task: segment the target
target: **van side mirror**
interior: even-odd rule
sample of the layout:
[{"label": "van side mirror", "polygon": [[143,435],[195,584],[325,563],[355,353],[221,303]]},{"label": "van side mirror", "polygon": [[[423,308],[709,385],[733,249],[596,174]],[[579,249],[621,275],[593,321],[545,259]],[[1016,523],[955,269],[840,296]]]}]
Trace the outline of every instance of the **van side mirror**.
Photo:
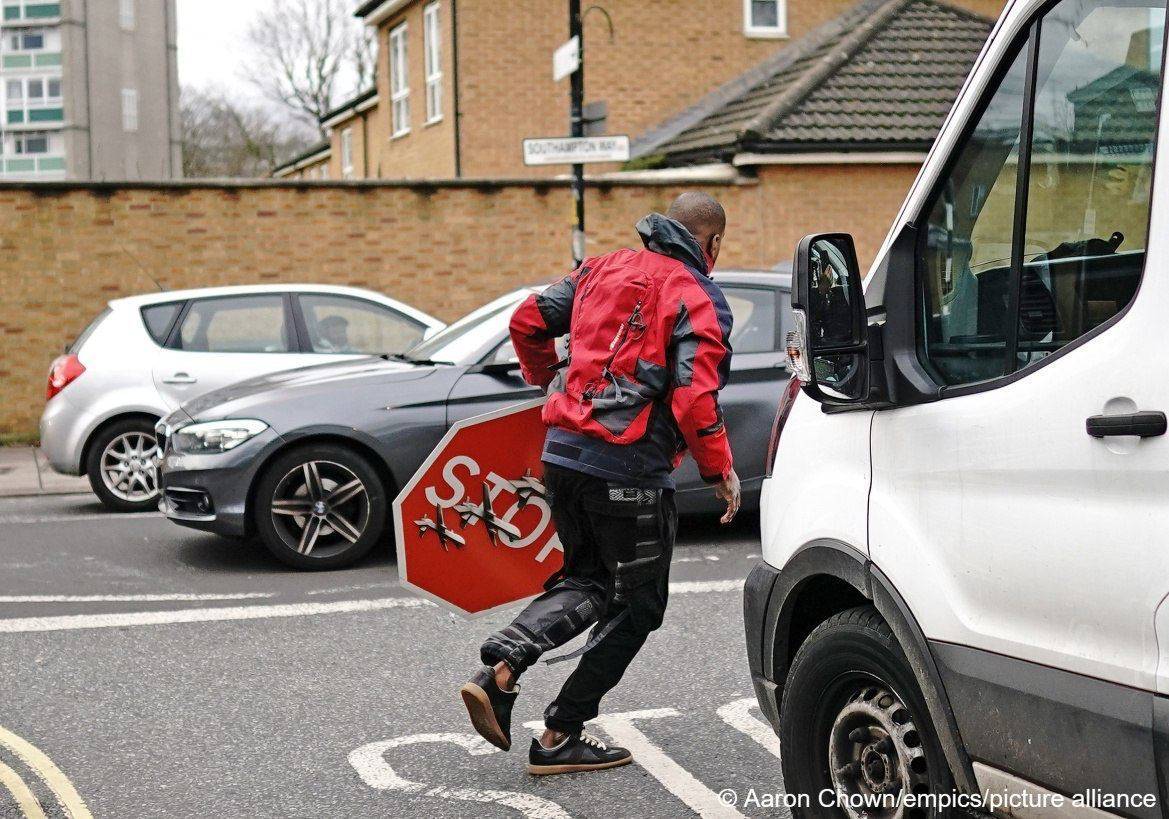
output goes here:
[{"label": "van side mirror", "polygon": [[808,395],[824,404],[841,405],[858,403],[868,398],[867,321],[860,273],[852,236],[841,233],[807,235],[799,244],[793,266],[792,302],[795,329],[788,335],[787,346],[790,369],[801,381]]}]

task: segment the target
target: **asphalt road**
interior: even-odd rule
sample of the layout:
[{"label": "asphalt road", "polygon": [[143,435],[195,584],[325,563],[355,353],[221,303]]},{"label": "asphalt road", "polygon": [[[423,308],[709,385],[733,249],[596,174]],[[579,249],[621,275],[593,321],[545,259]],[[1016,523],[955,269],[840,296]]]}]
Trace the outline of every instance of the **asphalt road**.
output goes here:
[{"label": "asphalt road", "polygon": [[[753,704],[742,636],[741,583],[758,556],[758,535],[750,519],[729,530],[685,521],[675,562],[668,616],[605,705],[596,733],[634,749],[638,764],[606,772],[533,780],[523,770],[528,740],[520,722],[536,721],[573,664],[537,668],[524,677],[511,753],[498,752],[475,737],[456,692],[474,670],[481,638],[508,618],[503,614],[468,623],[406,593],[388,553],[345,571],[310,574],[284,569],[258,547],[180,529],[157,515],[110,515],[85,496],[0,500],[0,816],[194,817],[633,817],[783,815],[765,802],[780,790],[777,741]],[[739,798],[738,814],[722,805],[718,794],[730,788]]]}]

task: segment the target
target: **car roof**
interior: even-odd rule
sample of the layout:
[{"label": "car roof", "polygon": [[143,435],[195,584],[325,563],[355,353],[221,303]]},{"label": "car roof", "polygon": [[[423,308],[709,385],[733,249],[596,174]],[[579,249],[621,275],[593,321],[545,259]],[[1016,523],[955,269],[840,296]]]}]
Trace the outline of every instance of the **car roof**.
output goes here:
[{"label": "car roof", "polygon": [[345,295],[368,299],[372,297],[376,300],[388,300],[407,314],[430,326],[443,327],[444,323],[424,312],[406,303],[374,290],[347,286],[303,283],[299,284],[267,284],[226,286],[188,289],[135,295],[112,300],[108,304],[112,309],[134,309],[146,306],[196,298],[292,292],[306,292]]}]

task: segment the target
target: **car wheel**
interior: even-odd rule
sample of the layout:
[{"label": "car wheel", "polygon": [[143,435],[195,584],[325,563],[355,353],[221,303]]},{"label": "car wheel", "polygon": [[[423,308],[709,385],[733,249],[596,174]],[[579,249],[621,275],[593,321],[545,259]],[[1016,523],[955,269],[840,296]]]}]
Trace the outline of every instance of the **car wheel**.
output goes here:
[{"label": "car wheel", "polygon": [[[877,818],[950,816],[950,812],[921,797],[954,793],[953,780],[914,676],[892,631],[872,605],[841,612],[816,627],[796,653],[784,689],[780,719],[782,771],[788,794],[809,796],[811,807],[792,810],[795,816],[822,817]],[[822,807],[821,793],[837,794],[836,806]],[[908,808],[898,800],[909,793],[920,799]]]},{"label": "car wheel", "polygon": [[133,512],[157,510],[159,490],[154,454],[157,446],[153,421],[145,418],[128,418],[114,423],[99,432],[89,446],[86,465],[87,476],[94,493],[106,508],[124,512]]},{"label": "car wheel", "polygon": [[342,445],[317,444],[299,448],[280,456],[266,469],[257,486],[253,508],[255,527],[266,547],[282,562],[299,569],[328,569],[348,566],[364,557],[380,539],[385,529],[387,514],[386,492],[379,474],[364,456]]}]

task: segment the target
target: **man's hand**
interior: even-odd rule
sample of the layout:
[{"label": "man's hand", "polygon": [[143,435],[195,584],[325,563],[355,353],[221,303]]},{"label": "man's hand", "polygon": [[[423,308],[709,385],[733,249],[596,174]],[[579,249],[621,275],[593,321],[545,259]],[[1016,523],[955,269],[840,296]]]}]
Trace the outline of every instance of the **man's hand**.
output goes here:
[{"label": "man's hand", "polygon": [[730,524],[739,510],[741,501],[741,490],[740,481],[735,471],[732,469],[728,477],[716,485],[715,490],[716,496],[727,503],[727,510],[720,519],[721,524]]}]

